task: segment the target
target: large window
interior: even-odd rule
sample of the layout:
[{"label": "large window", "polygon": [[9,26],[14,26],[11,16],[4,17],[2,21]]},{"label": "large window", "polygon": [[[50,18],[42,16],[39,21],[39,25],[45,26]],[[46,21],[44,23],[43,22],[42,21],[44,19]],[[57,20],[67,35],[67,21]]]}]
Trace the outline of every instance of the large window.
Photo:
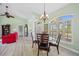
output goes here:
[{"label": "large window", "polygon": [[57,38],[58,32],[62,32],[62,36],[61,40],[65,42],[72,42],[72,28],[71,24],[72,20],[72,16],[70,15],[66,15],[68,16],[62,16],[55,19],[56,21],[55,22],[53,21],[51,25],[51,30],[53,30],[49,33],[51,34],[53,38]]},{"label": "large window", "polygon": [[53,23],[55,24],[52,24],[52,37],[56,39],[57,37],[58,32],[58,28],[57,24]]},{"label": "large window", "polygon": [[59,30],[62,31],[63,35],[62,36],[62,40],[66,41],[67,42],[72,42],[72,25],[71,27],[72,17],[74,16],[70,15],[65,15],[67,16],[62,16],[58,18],[59,20]]},{"label": "large window", "polygon": [[59,29],[62,33],[63,35],[62,36],[62,40],[66,41],[67,42],[72,42],[72,38],[71,25],[71,20],[66,20],[68,21],[60,21],[59,25]]},{"label": "large window", "polygon": [[50,37],[54,38],[52,39],[57,39],[58,33],[58,24],[54,22],[52,23],[50,23],[49,27],[49,31]]}]

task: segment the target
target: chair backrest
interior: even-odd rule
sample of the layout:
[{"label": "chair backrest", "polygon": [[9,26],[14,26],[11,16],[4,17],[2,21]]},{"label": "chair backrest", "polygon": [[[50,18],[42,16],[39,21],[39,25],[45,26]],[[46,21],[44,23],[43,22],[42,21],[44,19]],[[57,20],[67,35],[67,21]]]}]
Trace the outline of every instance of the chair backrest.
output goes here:
[{"label": "chair backrest", "polygon": [[61,37],[61,34],[59,32],[56,43],[59,45]]},{"label": "chair backrest", "polygon": [[37,40],[36,37],[36,33],[35,32],[31,32],[31,36],[32,40]]},{"label": "chair backrest", "polygon": [[39,42],[39,44],[48,44],[49,36],[48,34],[37,34],[37,39]]},{"label": "chair backrest", "polygon": [[47,34],[37,34],[37,39],[39,40],[38,43],[38,47],[48,47],[48,43],[49,35]]},{"label": "chair backrest", "polygon": [[33,42],[33,33],[31,31],[31,37]]},{"label": "chair backrest", "polygon": [[42,36],[41,43],[48,44],[49,36],[48,34],[42,34]]},{"label": "chair backrest", "polygon": [[40,41],[41,41],[41,36],[42,38],[41,34],[37,34],[37,40]]}]

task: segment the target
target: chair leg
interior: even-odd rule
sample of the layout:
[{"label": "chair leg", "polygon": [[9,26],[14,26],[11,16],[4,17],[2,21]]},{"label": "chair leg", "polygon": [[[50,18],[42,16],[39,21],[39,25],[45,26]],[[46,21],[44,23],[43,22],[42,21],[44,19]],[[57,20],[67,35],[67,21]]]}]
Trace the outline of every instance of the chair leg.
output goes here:
[{"label": "chair leg", "polygon": [[35,43],[32,43],[32,49],[34,44]]},{"label": "chair leg", "polygon": [[48,55],[48,50],[47,52],[47,57]]},{"label": "chair leg", "polygon": [[59,47],[57,45],[57,49],[59,55]]},{"label": "chair leg", "polygon": [[49,52],[49,47],[47,51],[47,57]]},{"label": "chair leg", "polygon": [[36,41],[35,44],[36,46]]},{"label": "chair leg", "polygon": [[38,48],[38,52],[37,56],[39,56],[39,50]]}]

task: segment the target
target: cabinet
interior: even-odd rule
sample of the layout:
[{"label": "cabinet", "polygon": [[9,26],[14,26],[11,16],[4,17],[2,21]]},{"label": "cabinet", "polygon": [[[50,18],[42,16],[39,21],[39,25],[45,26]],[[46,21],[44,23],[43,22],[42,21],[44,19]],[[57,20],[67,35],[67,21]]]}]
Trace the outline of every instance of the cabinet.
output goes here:
[{"label": "cabinet", "polygon": [[8,24],[6,25],[2,25],[2,35],[6,35],[10,33],[10,25]]}]

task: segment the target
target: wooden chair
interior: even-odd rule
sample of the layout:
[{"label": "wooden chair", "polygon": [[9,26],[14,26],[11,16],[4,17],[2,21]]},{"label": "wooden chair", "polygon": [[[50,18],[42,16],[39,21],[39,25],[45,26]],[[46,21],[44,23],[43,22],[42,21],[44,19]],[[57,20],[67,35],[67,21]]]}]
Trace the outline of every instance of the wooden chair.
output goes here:
[{"label": "wooden chair", "polygon": [[36,45],[38,43],[37,40],[33,39],[34,37],[32,32],[31,32],[32,44],[32,49],[35,43]]},{"label": "wooden chair", "polygon": [[59,55],[59,45],[61,37],[61,34],[59,32],[56,42],[57,43],[49,42],[49,46],[53,46],[57,48],[57,49]]},{"label": "wooden chair", "polygon": [[43,50],[47,51],[47,57],[48,55],[49,49],[49,45],[48,41],[49,39],[49,35],[47,34],[37,34],[38,46],[38,54],[37,54],[39,57],[39,50]]}]

